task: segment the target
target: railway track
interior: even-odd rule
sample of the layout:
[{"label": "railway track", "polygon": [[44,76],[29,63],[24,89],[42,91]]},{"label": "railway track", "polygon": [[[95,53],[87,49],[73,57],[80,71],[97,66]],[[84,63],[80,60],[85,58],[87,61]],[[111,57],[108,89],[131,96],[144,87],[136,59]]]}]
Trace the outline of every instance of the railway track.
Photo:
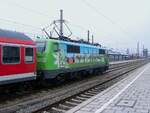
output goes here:
[{"label": "railway track", "polygon": [[113,65],[110,68],[106,73],[100,76],[95,76],[91,78],[89,78],[70,84],[70,83],[65,85],[44,91],[40,92],[36,94],[31,95],[28,97],[17,100],[18,101],[14,100],[13,102],[9,102],[9,104],[4,105],[0,105],[0,112],[3,113],[3,112],[7,113],[7,112],[11,113],[18,112],[18,113],[23,112],[39,112],[37,113],[46,112],[52,112],[56,113],[61,112],[65,112],[75,106],[89,98],[95,95],[111,85],[117,81],[118,81],[123,78],[130,72],[135,69],[147,63],[147,61],[139,60],[140,61],[135,61],[128,63]]},{"label": "railway track", "polygon": [[33,113],[64,113],[76,106],[83,102],[84,101],[85,101],[93,96],[94,96],[110,86],[119,81],[129,74],[129,73],[142,65],[144,64],[136,64],[136,66],[135,66],[134,62],[133,64],[128,64],[131,65],[125,68],[120,68],[120,70],[116,72],[118,73],[113,73],[113,76],[108,77],[102,82],[84,91],[70,97],[56,103],[49,106],[36,111],[36,112]]}]

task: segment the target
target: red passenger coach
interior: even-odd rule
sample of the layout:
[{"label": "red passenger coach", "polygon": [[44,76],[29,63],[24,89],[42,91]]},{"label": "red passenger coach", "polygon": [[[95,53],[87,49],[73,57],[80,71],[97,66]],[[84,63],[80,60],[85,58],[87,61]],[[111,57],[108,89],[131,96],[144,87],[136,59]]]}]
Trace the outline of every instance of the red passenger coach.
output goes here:
[{"label": "red passenger coach", "polygon": [[11,31],[3,30],[0,29],[0,85],[5,84],[14,83],[23,81],[32,80],[36,79],[36,73],[35,75],[36,69],[36,49],[34,41],[23,33],[15,32]]}]

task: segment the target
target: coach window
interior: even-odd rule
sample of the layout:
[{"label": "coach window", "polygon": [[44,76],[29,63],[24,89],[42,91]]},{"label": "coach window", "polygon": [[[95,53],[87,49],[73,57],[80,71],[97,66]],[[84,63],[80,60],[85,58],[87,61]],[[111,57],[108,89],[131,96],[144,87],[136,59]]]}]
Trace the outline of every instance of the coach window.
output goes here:
[{"label": "coach window", "polygon": [[25,62],[28,63],[32,63],[33,61],[33,48],[25,48]]},{"label": "coach window", "polygon": [[15,63],[15,64],[20,62],[20,48],[18,47],[4,46],[2,51],[3,51],[2,61],[4,64],[11,63]]},{"label": "coach window", "polygon": [[103,49],[99,49],[99,54],[105,54],[105,50]]}]

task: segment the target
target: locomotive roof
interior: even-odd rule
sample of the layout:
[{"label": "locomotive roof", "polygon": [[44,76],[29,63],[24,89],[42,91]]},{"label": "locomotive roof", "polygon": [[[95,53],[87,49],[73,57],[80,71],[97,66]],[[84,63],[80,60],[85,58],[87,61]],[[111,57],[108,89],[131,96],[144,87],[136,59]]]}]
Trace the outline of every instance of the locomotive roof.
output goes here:
[{"label": "locomotive roof", "polygon": [[[76,44],[79,45],[85,45],[88,46],[86,45],[97,48],[105,49],[103,48],[102,48],[100,44],[98,43],[91,43],[82,39],[80,40],[73,40],[67,37],[62,37],[61,39],[57,38],[50,37],[52,38],[40,39],[41,41],[52,40],[56,41],[54,40],[65,43],[68,44],[66,43],[76,45]],[[38,38],[38,40],[39,40],[39,39]]]},{"label": "locomotive roof", "polygon": [[30,40],[31,42],[32,39],[23,33],[12,31],[0,29],[0,37],[12,38],[24,40]]},{"label": "locomotive roof", "polygon": [[67,44],[80,46],[89,47],[101,49],[105,49],[100,46],[95,46],[97,45],[87,43],[75,42],[63,40],[53,39],[55,38],[51,38],[49,39],[39,39],[35,42],[42,42],[51,41],[61,43]]}]

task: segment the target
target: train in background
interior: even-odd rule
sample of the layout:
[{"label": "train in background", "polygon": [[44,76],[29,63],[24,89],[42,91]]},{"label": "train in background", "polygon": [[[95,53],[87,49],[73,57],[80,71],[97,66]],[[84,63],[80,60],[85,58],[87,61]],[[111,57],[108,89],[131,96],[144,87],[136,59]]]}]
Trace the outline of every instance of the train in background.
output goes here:
[{"label": "train in background", "polygon": [[[79,41],[75,40],[72,40],[68,37],[72,35],[70,35],[66,37],[63,35],[63,25],[65,25],[69,30],[72,33],[68,26],[66,24],[64,19],[63,18],[63,12],[64,11],[60,10],[61,14],[60,15],[60,20],[56,20],[52,23],[54,24],[53,29],[56,32],[57,36],[58,34],[57,39],[50,35],[54,32],[44,30],[49,27],[47,27],[43,29],[46,35],[45,38],[41,38],[36,41],[36,42],[31,39],[32,38],[22,33],[0,29],[0,85],[14,83],[38,80],[36,81],[54,80],[52,79],[58,80],[56,81],[62,80],[67,77],[70,77],[75,76],[79,74],[82,76],[82,74],[88,73],[92,73],[103,72],[109,69],[109,57],[112,62],[112,58],[113,54],[109,54],[104,48],[102,48],[100,44],[94,44],[94,42],[90,43],[89,38],[89,33],[88,36],[88,41],[80,40]],[[58,26],[55,24],[59,21],[60,29],[58,29]],[[120,55],[116,55],[119,61],[120,56]],[[52,25],[51,23],[50,26]],[[57,29],[59,30],[58,32]]]},{"label": "train in background", "polygon": [[116,51],[110,50],[108,48],[107,53],[108,57],[110,62],[114,61],[118,61],[127,60],[134,59],[132,58],[131,57],[129,54],[124,54]]},{"label": "train in background", "polygon": [[92,44],[73,41],[62,40],[56,39],[48,39],[40,41],[36,43],[29,37],[26,35],[22,33],[5,30],[0,29],[0,85],[8,84],[13,83],[23,82],[27,81],[40,79],[44,80],[62,77],[63,74],[63,78],[64,77],[66,73],[70,73],[70,75],[80,72],[85,72],[85,71],[89,72],[100,71],[106,71],[109,67],[109,61],[105,52],[106,51],[99,46],[96,46]]}]

